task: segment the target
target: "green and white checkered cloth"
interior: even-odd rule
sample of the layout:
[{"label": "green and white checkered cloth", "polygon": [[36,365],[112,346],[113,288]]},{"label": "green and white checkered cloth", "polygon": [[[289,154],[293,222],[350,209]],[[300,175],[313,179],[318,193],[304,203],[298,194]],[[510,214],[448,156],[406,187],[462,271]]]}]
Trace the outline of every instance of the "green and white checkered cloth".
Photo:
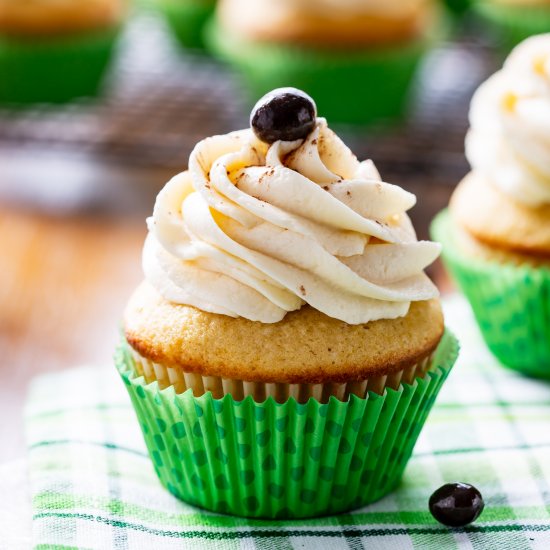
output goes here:
[{"label": "green and white checkered cloth", "polygon": [[[138,549],[312,549],[451,549],[546,550],[550,548],[550,383],[523,378],[498,366],[481,341],[467,304],[457,296],[445,301],[447,321],[462,342],[462,355],[445,385],[423,431],[398,490],[377,503],[348,514],[317,519],[284,522],[243,519],[209,513],[180,502],[160,486],[149,459],[128,396],[114,369],[82,368],[41,377],[32,386],[27,408],[27,425],[33,513],[33,535],[36,548]],[[436,523],[428,512],[428,498],[443,482],[464,481],[479,487],[487,504],[478,522],[465,528],[452,530]]]}]

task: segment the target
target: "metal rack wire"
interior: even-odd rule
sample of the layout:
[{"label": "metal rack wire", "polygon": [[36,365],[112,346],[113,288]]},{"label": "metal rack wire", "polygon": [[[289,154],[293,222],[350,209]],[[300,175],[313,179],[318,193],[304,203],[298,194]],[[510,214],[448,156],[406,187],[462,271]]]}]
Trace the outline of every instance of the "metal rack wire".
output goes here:
[{"label": "metal rack wire", "polygon": [[[108,79],[105,93],[100,100],[76,102],[62,107],[38,106],[28,109],[0,109],[0,169],[4,174],[0,198],[9,197],[52,207],[64,204],[65,210],[113,207],[114,202],[137,206],[136,196],[141,196],[149,209],[151,197],[167,175],[185,169],[191,148],[203,137],[243,127],[247,124],[247,99],[237,76],[228,68],[205,56],[181,52],[172,41],[162,21],[152,14],[138,16],[129,24],[120,45],[119,55]],[[462,151],[467,123],[467,109],[471,94],[480,81],[495,68],[489,50],[470,40],[444,42],[427,59],[419,76],[412,117],[403,125],[389,129],[336,128],[360,158],[373,158],[385,179],[419,192],[430,188],[438,198],[434,208],[445,200],[451,188],[468,169]],[[63,181],[52,194],[48,181],[52,176]],[[29,167],[29,155],[33,158],[33,169]],[[56,163],[63,158],[64,169]]]}]

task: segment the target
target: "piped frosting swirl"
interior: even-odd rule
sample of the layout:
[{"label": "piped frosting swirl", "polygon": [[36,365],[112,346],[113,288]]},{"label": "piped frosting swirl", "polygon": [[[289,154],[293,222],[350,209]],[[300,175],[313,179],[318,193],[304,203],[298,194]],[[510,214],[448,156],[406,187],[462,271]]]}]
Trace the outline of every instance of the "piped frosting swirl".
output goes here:
[{"label": "piped frosting swirl", "polygon": [[531,207],[537,207],[550,203],[550,33],[529,38],[513,50],[501,70],[496,73],[479,88],[472,101],[470,113],[471,128],[466,139],[466,155],[474,171],[482,175],[513,200]]},{"label": "piped frosting swirl", "polygon": [[258,140],[250,129],[205,139],[196,146],[190,157],[189,170],[174,177],[158,195],[153,215],[148,221],[149,233],[144,247],[143,266],[147,280],[169,301],[193,306],[205,311],[269,323],[280,321],[287,312],[299,309],[306,303],[329,316],[351,324],[359,324],[382,318],[392,319],[406,315],[411,301],[428,300],[438,295],[437,289],[422,270],[439,255],[440,245],[427,241],[417,241],[413,227],[406,213],[416,202],[415,196],[397,186],[382,182],[372,161],[359,162],[339,138],[328,128],[324,119],[319,118],[313,131],[306,139],[293,142],[277,141],[270,146]]}]

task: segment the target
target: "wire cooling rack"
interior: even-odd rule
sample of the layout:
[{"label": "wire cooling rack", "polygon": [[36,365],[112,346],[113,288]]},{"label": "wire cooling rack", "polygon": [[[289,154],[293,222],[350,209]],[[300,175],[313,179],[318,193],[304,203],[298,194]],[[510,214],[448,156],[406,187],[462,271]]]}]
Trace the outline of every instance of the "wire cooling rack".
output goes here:
[{"label": "wire cooling rack", "polygon": [[[58,211],[123,210],[133,212],[151,208],[151,199],[168,176],[186,168],[189,153],[199,139],[247,126],[248,100],[237,75],[207,56],[182,51],[173,41],[162,20],[151,12],[133,18],[120,43],[118,55],[107,82],[106,91],[100,100],[76,102],[62,107],[37,106],[30,109],[0,109],[0,198]],[[419,201],[427,206],[415,216],[424,219],[445,203],[452,188],[467,171],[463,150],[468,105],[473,89],[496,67],[489,49],[471,40],[463,39],[443,43],[426,59],[418,79],[412,117],[402,126],[384,130],[334,127],[360,158],[373,158],[386,181],[397,183],[424,197]],[[421,232],[426,223],[420,219]]]}]

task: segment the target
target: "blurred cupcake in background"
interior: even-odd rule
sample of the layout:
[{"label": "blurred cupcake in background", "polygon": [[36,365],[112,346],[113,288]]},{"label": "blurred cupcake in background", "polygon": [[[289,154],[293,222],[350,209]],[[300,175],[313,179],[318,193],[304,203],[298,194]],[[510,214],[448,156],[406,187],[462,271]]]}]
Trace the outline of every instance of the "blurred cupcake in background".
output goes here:
[{"label": "blurred cupcake in background", "polygon": [[368,123],[377,120],[397,117],[404,112],[411,83],[419,62],[433,40],[439,21],[436,3],[429,0],[395,0],[389,3],[378,0],[220,0],[214,23],[208,28],[207,41],[215,53],[242,71],[253,96],[258,96],[273,88],[292,85],[303,89],[315,97],[322,111],[331,122]]},{"label": "blurred cupcake in background", "polygon": [[466,152],[472,170],[459,185],[452,197],[449,211],[439,215],[433,226],[434,237],[444,244],[443,256],[452,273],[470,301],[486,343],[503,364],[528,374],[550,378],[550,33],[528,39],[513,51],[502,69],[481,86],[473,98],[470,114],[471,127],[466,140]]},{"label": "blurred cupcake in background", "polygon": [[110,61],[116,40],[127,11],[127,0],[0,0],[0,101],[12,103],[45,102],[63,102],[78,97],[95,95],[99,90],[104,73]]},{"label": "blurred cupcake in background", "polygon": [[474,0],[473,7],[478,16],[492,28],[506,53],[516,45],[530,36],[550,31],[550,0]]},{"label": "blurred cupcake in background", "polygon": [[215,8],[216,0],[149,0],[164,16],[177,41],[185,48],[200,49],[204,48],[203,33],[205,24],[212,14]]}]

